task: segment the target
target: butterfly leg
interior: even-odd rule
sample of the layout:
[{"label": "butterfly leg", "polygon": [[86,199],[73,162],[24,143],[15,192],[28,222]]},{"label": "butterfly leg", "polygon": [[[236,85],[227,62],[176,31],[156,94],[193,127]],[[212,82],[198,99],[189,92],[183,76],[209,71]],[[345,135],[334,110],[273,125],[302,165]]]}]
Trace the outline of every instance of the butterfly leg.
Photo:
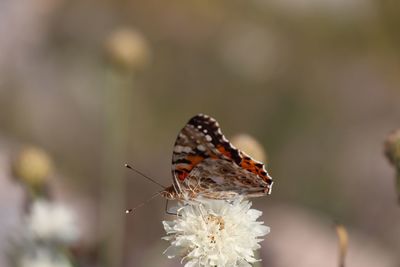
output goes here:
[{"label": "butterfly leg", "polygon": [[169,215],[176,215],[174,216],[179,215],[175,212],[173,212],[169,211],[169,207],[168,206],[169,201],[167,198],[165,208],[165,213]]}]

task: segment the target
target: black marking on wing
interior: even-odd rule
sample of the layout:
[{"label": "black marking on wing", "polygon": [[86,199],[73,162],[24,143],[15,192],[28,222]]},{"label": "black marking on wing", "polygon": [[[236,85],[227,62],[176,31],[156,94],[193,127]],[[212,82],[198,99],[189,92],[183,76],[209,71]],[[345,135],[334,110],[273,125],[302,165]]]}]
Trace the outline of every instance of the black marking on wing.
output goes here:
[{"label": "black marking on wing", "polygon": [[178,158],[180,159],[176,159],[176,160],[172,162],[175,164],[183,163],[186,164],[191,164],[191,161],[184,158]]},{"label": "black marking on wing", "polygon": [[221,141],[222,135],[218,134],[218,130],[220,129],[218,122],[214,119],[206,115],[200,114],[198,114],[190,119],[187,124],[194,126],[198,131],[202,132],[205,136],[208,135],[212,138],[210,142],[215,146],[217,146]]},{"label": "black marking on wing", "polygon": [[220,146],[224,147],[227,152],[229,152],[230,156],[236,164],[240,164],[242,158],[238,149],[232,146],[230,142],[226,139],[222,133],[218,123],[215,119],[203,114],[198,114],[190,119],[188,123],[197,129],[201,132],[206,136],[210,136],[211,140],[210,142],[216,147]]}]

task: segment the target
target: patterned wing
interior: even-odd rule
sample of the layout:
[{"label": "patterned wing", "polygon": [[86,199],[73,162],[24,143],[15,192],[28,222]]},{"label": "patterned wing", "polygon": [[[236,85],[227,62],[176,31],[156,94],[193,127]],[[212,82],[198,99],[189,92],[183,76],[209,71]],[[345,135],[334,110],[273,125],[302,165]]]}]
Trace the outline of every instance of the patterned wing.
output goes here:
[{"label": "patterned wing", "polygon": [[256,189],[267,188],[268,193],[272,185],[272,180],[266,171],[263,164],[252,159],[248,155],[234,147],[223,135],[216,120],[206,115],[198,114],[189,120],[178,136],[174,146],[172,161],[172,170],[174,191],[178,194],[188,190],[201,194],[206,188],[209,192],[216,191],[214,192],[234,191],[239,193],[243,191],[243,182],[253,184],[252,181],[246,181],[244,178],[257,181],[260,185]]}]

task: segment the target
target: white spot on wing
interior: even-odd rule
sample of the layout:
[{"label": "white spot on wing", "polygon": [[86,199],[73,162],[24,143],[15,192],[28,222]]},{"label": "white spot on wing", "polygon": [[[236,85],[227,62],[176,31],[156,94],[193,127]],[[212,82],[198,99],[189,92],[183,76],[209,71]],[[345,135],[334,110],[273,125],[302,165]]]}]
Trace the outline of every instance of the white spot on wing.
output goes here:
[{"label": "white spot on wing", "polygon": [[187,146],[186,145],[183,149],[184,152],[186,153],[190,153],[192,150],[192,148]]},{"label": "white spot on wing", "polygon": [[181,153],[183,149],[183,147],[179,145],[176,145],[174,148],[174,152],[179,153]]},{"label": "white spot on wing", "polygon": [[198,144],[197,149],[201,151],[205,151],[206,149],[204,145],[199,145]]},{"label": "white spot on wing", "polygon": [[212,139],[210,135],[206,135],[205,137],[208,142],[210,142]]},{"label": "white spot on wing", "polygon": [[185,152],[186,153],[190,153],[192,151],[191,147],[185,146],[176,145],[174,148],[174,152],[179,153]]}]

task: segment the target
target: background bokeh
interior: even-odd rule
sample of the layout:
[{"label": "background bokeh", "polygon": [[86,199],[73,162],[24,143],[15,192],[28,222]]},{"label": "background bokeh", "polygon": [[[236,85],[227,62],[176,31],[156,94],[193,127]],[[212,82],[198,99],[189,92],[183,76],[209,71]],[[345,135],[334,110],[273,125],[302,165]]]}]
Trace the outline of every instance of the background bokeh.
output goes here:
[{"label": "background bokeh", "polygon": [[[169,217],[164,212],[165,201],[159,197],[127,217],[123,211],[144,201],[160,188],[122,166],[126,161],[167,186],[171,182],[170,165],[172,146],[178,132],[190,117],[201,112],[217,118],[227,138],[243,133],[253,136],[267,150],[269,171],[275,182],[273,195],[254,200],[254,207],[264,212],[263,221],[272,228],[261,248],[262,266],[337,266],[337,240],[333,226],[335,221],[345,224],[350,236],[348,267],[394,267],[400,265],[400,215],[394,183],[394,171],[383,156],[383,141],[388,133],[400,125],[400,6],[396,1],[342,0],[158,1],[130,1],[0,0],[0,201],[0,250],[7,251],[8,236],[17,230],[24,204],[24,193],[9,171],[13,161],[23,146],[36,146],[47,152],[55,169],[50,176],[54,198],[71,206],[78,214],[82,237],[75,249],[82,266],[180,266],[162,255],[168,244],[160,239],[164,234],[161,221]],[[6,266],[4,256],[0,266]]]}]

